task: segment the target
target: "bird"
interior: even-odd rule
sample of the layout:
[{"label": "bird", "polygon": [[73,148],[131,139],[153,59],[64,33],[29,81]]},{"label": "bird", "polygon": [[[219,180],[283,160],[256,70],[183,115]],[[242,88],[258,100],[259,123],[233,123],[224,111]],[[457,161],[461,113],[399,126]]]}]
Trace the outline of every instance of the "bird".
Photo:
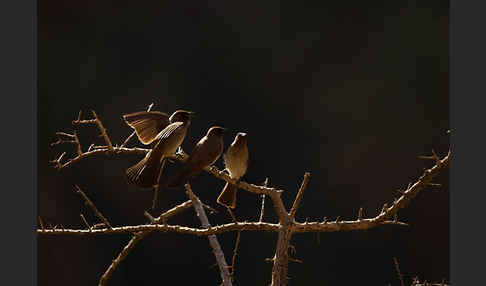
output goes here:
[{"label": "bird", "polygon": [[214,126],[208,129],[206,134],[196,145],[178,173],[169,180],[168,187],[173,188],[184,184],[188,178],[198,175],[205,168],[215,163],[221,155],[223,151],[223,136],[226,129],[219,126]]},{"label": "bird", "polygon": [[[164,112],[156,111],[144,111],[127,114],[123,115],[123,119],[130,127],[134,129],[138,138],[140,142],[146,145],[152,143],[160,132],[171,123],[177,122],[180,118],[181,114],[188,111],[182,110],[177,110],[170,116]],[[194,112],[190,112],[192,117],[194,117]]]},{"label": "bird", "polygon": [[[228,148],[226,152],[223,156],[224,161],[226,169],[232,179],[238,180],[245,175],[248,166],[249,154],[247,144],[247,134],[242,132],[238,132],[232,144]],[[218,203],[226,207],[234,209],[236,206],[236,195],[237,187],[234,185],[227,182],[226,183],[220,194],[217,199],[217,203]]]},{"label": "bird", "polygon": [[[153,139],[142,141],[148,144],[153,143],[153,147],[141,161],[127,169],[125,173],[129,184],[133,184],[143,188],[147,188],[156,187],[158,184],[158,179],[167,157],[174,154],[185,138],[193,113],[192,111],[178,110],[168,118],[170,123],[158,133]],[[144,124],[135,124],[142,132],[139,134],[149,134],[142,131],[148,128],[139,128]],[[141,136],[146,140],[148,137]],[[153,129],[157,127],[151,127],[148,129]],[[154,123],[152,126],[156,126]]]}]

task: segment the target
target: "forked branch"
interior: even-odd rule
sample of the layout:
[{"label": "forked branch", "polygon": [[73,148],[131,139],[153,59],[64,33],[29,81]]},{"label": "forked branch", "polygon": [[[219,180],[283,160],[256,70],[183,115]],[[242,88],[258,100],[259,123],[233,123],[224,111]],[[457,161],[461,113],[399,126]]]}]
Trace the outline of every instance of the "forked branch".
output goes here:
[{"label": "forked branch", "polygon": [[[91,227],[84,219],[87,229],[46,228],[41,221],[41,229],[36,230],[38,234],[53,235],[84,235],[133,234],[132,238],[109,267],[100,279],[99,285],[105,285],[115,269],[137,243],[152,231],[171,232],[208,237],[218,263],[224,286],[231,285],[231,277],[223,253],[215,235],[227,232],[238,231],[232,263],[234,275],[234,264],[241,231],[269,231],[278,233],[277,245],[273,259],[272,280],[272,285],[287,285],[288,261],[301,261],[289,257],[289,251],[292,235],[297,233],[347,231],[368,229],[381,225],[394,225],[407,226],[406,223],[398,221],[397,215],[398,211],[406,206],[417,194],[428,186],[435,185],[432,180],[449,166],[450,152],[442,159],[433,151],[431,156],[422,156],[421,158],[430,159],[436,162],[434,166],[425,170],[415,183],[409,185],[405,191],[400,191],[401,196],[389,205],[385,203],[379,214],[372,218],[363,218],[363,209],[359,209],[357,220],[342,220],[339,216],[333,221],[314,221],[296,222],[295,217],[310,178],[310,173],[306,172],[291,208],[288,212],[280,196],[283,191],[268,186],[268,178],[262,186],[232,179],[229,175],[213,166],[205,168],[207,172],[219,179],[234,185],[238,188],[254,194],[262,195],[262,203],[258,222],[237,222],[235,218],[233,223],[215,226],[210,226],[202,204],[192,191],[190,185],[185,186],[190,200],[175,207],[156,218],[146,214],[151,220],[150,224],[131,226],[112,227],[81,190],[76,186],[79,192],[104,224],[101,228]],[[81,120],[81,111],[73,125],[96,124],[105,141],[106,146],[97,146],[91,145],[87,152],[83,152],[76,132],[72,134],[58,132],[59,140],[53,144],[69,143],[77,145],[77,157],[62,163],[63,154],[53,161],[57,169],[62,170],[86,158],[98,155],[116,154],[123,155],[145,155],[151,149],[135,148],[125,148],[128,141],[133,137],[133,132],[120,147],[113,146],[106,131],[94,110],[93,113],[94,119]],[[168,218],[190,207],[195,209],[201,221],[203,228],[193,228],[184,226],[167,224]],[[275,224],[262,222],[264,210],[264,201],[266,196],[270,197],[279,222]],[[170,158],[183,162],[188,159],[188,155],[182,150]],[[148,112],[153,105],[148,107]]]}]

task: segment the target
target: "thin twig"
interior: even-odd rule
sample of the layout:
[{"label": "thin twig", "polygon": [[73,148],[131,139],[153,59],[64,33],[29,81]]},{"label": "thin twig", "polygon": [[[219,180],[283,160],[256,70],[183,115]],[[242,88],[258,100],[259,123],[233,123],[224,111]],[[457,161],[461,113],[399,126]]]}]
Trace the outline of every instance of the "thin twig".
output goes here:
[{"label": "thin twig", "polygon": [[63,168],[63,164],[61,162],[62,159],[66,153],[67,152],[63,152],[57,159],[49,161],[55,165],[54,167],[59,170],[61,170]]},{"label": "thin twig", "polygon": [[226,208],[231,217],[233,221],[233,222],[237,224],[238,222],[234,214],[230,208],[228,207]]},{"label": "thin twig", "polygon": [[238,231],[233,253],[232,261],[232,265],[231,267],[232,269],[231,276],[234,281],[235,266],[235,264],[238,248],[240,241],[241,231]]},{"label": "thin twig", "polygon": [[83,197],[86,202],[91,208],[97,217],[105,224],[107,228],[112,229],[112,228],[109,222],[108,221],[96,207],[86,195],[80,188],[79,186],[75,185],[78,194],[79,194]]},{"label": "thin twig", "polygon": [[304,262],[301,260],[297,259],[290,257],[289,256],[289,261],[292,262],[298,263],[302,264]]},{"label": "thin twig", "polygon": [[206,209],[210,211],[210,214],[217,214],[218,212],[217,210],[210,206],[201,202],[202,206]]},{"label": "thin twig", "polygon": [[[227,286],[232,286],[231,276],[228,270],[228,266],[226,262],[225,258],[218,241],[216,235],[209,235],[208,238],[219,267],[221,277],[224,285]],[[203,227],[207,228],[211,228],[209,221],[198,197],[193,193],[189,184],[185,184],[186,192],[193,203],[193,206],[200,220]]]},{"label": "thin twig", "polygon": [[[63,132],[56,132],[55,134],[58,136],[58,140],[57,141],[50,144],[50,146],[53,146],[65,143],[72,144],[77,144],[76,140],[76,136],[72,134],[70,134]],[[62,138],[62,136],[70,138],[74,139],[72,140],[66,140]]]},{"label": "thin twig", "polygon": [[74,139],[76,143],[77,147],[77,154],[80,155],[83,153],[82,150],[81,144],[79,140],[79,138],[77,134],[76,130],[74,130]]},{"label": "thin twig", "polygon": [[[261,195],[262,199],[261,204],[261,209],[260,213],[259,222],[262,222],[263,220],[265,204],[265,194],[263,194]],[[264,182],[263,185],[265,187],[269,186],[268,185],[268,177],[267,177]]]},{"label": "thin twig", "polygon": [[151,223],[155,223],[155,219],[151,214],[146,211],[145,210],[144,214],[150,221]]},{"label": "thin twig", "polygon": [[154,220],[156,224],[163,220],[166,220],[171,217],[187,209],[192,207],[192,201],[190,200],[187,201],[181,204],[170,209],[162,214],[157,218]]},{"label": "thin twig", "polygon": [[404,285],[403,277],[400,271],[398,262],[396,258],[394,256],[393,258],[394,262],[397,273],[398,276],[401,283],[401,286],[405,286]]},{"label": "thin twig", "polygon": [[80,214],[80,216],[82,220],[85,224],[88,230],[91,230],[91,227],[87,221],[83,214]]},{"label": "thin twig", "polygon": [[113,146],[106,132],[106,130],[103,126],[96,113],[93,109],[92,112],[92,113],[96,120],[96,123],[107,145],[109,150],[112,152],[114,151],[113,148]]},{"label": "thin twig", "polygon": [[301,200],[303,196],[304,191],[307,185],[310,178],[310,173],[308,172],[307,171],[304,175],[304,177],[301,185],[298,191],[298,193],[291,209],[289,214],[291,219],[294,219],[295,215]]}]

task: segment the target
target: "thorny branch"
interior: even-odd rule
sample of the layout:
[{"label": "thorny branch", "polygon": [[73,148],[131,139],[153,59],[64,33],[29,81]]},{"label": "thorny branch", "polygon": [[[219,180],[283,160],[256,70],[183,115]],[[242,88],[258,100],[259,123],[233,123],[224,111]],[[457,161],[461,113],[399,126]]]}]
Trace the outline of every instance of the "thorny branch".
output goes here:
[{"label": "thorny branch", "polygon": [[[379,225],[389,224],[406,226],[406,223],[398,221],[397,216],[398,211],[403,208],[422,190],[428,186],[435,185],[431,180],[449,166],[450,152],[442,159],[433,151],[431,156],[421,156],[421,158],[434,160],[435,164],[432,168],[426,169],[416,182],[409,185],[405,191],[401,191],[401,196],[388,206],[386,203],[379,214],[372,218],[363,218],[363,210],[359,210],[357,220],[344,221],[338,216],[335,221],[327,221],[326,217],[322,222],[297,222],[294,218],[306,187],[310,178],[310,173],[305,173],[301,186],[298,191],[290,211],[287,211],[280,196],[282,190],[277,189],[267,186],[268,179],[263,186],[256,185],[232,179],[229,175],[213,166],[205,168],[207,172],[219,179],[237,186],[237,188],[255,194],[262,195],[262,203],[259,222],[236,222],[212,227],[208,225],[201,229],[167,224],[166,219],[170,215],[194,205],[190,200],[166,212],[166,218],[162,215],[149,224],[133,226],[111,227],[105,218],[105,228],[71,229],[46,228],[41,224],[42,229],[38,229],[36,233],[50,235],[94,235],[122,233],[135,234],[119,255],[110,266],[100,280],[100,285],[104,285],[116,267],[126,256],[138,241],[152,231],[172,232],[202,236],[209,236],[232,231],[238,231],[238,236],[233,258],[233,266],[241,231],[267,231],[278,232],[278,237],[275,255],[273,259],[274,265],[272,271],[272,285],[287,285],[288,262],[297,260],[288,256],[288,251],[292,235],[296,233],[346,231],[370,229]],[[69,167],[85,158],[103,154],[116,154],[123,155],[132,154],[143,155],[150,151],[150,149],[124,147],[133,134],[129,136],[119,148],[113,146],[101,122],[93,110],[94,119],[81,120],[81,111],[77,120],[73,121],[73,125],[96,124],[105,140],[106,146],[97,146],[91,145],[87,152],[81,152],[81,145],[76,134],[58,133],[59,140],[53,144],[68,143],[77,144],[78,155],[64,163],[60,162],[65,154],[61,154],[57,159],[52,161],[58,170]],[[279,220],[278,224],[262,222],[265,196],[270,197]],[[184,162],[189,156],[180,148],[178,153],[170,158]],[[69,137],[74,140],[62,140],[61,136]],[[224,271],[220,266],[222,278]],[[162,221],[162,226],[158,223]]]},{"label": "thorny branch", "polygon": [[75,186],[77,190],[76,192],[82,196],[86,203],[92,209],[95,214],[105,225],[108,229],[111,229],[112,228],[110,224],[106,218],[103,215],[96,207],[87,196],[79,187],[80,186],[75,185]]},{"label": "thorny branch", "polygon": [[[231,276],[228,270],[228,266],[225,259],[224,254],[218,241],[216,235],[209,235],[208,238],[219,267],[220,273],[224,286],[232,286]],[[209,221],[199,198],[193,193],[191,187],[188,182],[185,186],[186,192],[192,202],[195,211],[201,222],[201,225],[206,228],[211,228]]]},{"label": "thorny branch", "polygon": [[[261,206],[259,221],[260,222],[264,221],[263,220],[265,205],[265,194],[262,194],[261,197],[262,197]],[[268,177],[267,177],[264,182],[263,185],[265,187],[269,186],[268,185]]]},{"label": "thorny branch", "polygon": [[[137,243],[147,236],[152,230],[148,230],[135,233],[127,244],[119,254],[113,261],[105,272],[101,277],[98,285],[101,286],[106,285],[106,283],[122,260],[124,260]],[[157,218],[153,220],[152,224],[157,224],[161,221],[165,223],[169,218],[191,207],[192,207],[192,201],[187,201],[169,210],[162,214]]]},{"label": "thorny branch", "polygon": [[300,188],[297,195],[290,212],[289,214],[292,220],[293,219],[294,219],[296,212],[298,208],[303,195],[305,189],[310,179],[310,173],[308,172],[307,171],[304,175],[304,177]]},{"label": "thorny branch", "polygon": [[233,280],[234,279],[235,267],[236,258],[239,244],[240,243],[241,231],[238,231],[233,253],[231,269],[233,269],[232,270],[231,274]]},{"label": "thorny branch", "polygon": [[94,110],[92,110],[92,113],[94,117],[94,119],[86,120],[81,120],[81,110],[78,117],[78,119],[73,121],[73,125],[93,124],[97,125],[97,126],[101,133],[107,145],[109,151],[113,152],[113,146],[110,139],[107,134],[105,129]]}]

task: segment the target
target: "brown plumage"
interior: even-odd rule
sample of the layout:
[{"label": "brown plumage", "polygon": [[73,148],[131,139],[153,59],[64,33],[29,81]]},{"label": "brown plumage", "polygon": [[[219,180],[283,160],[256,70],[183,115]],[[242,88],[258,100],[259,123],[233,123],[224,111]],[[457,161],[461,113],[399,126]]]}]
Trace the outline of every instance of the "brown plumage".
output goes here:
[{"label": "brown plumage", "polygon": [[152,150],[139,162],[126,170],[126,175],[128,183],[137,185],[142,188],[149,188],[158,185],[158,181],[159,175],[165,163],[165,159],[176,152],[177,148],[181,145],[186,135],[190,122],[192,112],[180,110],[176,115],[173,114],[170,118],[171,123],[158,133],[156,137],[150,142],[154,142]]},{"label": "brown plumage", "polygon": [[[241,132],[236,135],[234,140],[226,152],[223,158],[225,163],[226,168],[231,178],[238,180],[242,178],[245,175],[248,165],[249,154],[247,144],[247,134]],[[218,203],[224,206],[234,209],[236,205],[236,197],[237,187],[234,185],[227,182],[224,187],[217,199]]]},{"label": "brown plumage", "polygon": [[[165,113],[157,111],[149,111],[151,112],[144,111],[127,114],[123,115],[123,118],[128,125],[135,130],[137,136],[140,142],[147,145],[151,143],[156,139],[160,132],[170,124],[175,122],[182,121],[185,113],[189,111],[181,110],[176,110],[169,118],[169,115]],[[194,113],[188,112],[192,115]]]},{"label": "brown plumage", "polygon": [[225,129],[221,127],[215,126],[209,129],[206,134],[197,144],[192,151],[189,157],[182,167],[182,169],[173,177],[169,180],[168,187],[176,187],[185,183],[188,178],[198,175],[204,168],[213,164],[214,164],[221,155],[223,150],[223,136]]}]

